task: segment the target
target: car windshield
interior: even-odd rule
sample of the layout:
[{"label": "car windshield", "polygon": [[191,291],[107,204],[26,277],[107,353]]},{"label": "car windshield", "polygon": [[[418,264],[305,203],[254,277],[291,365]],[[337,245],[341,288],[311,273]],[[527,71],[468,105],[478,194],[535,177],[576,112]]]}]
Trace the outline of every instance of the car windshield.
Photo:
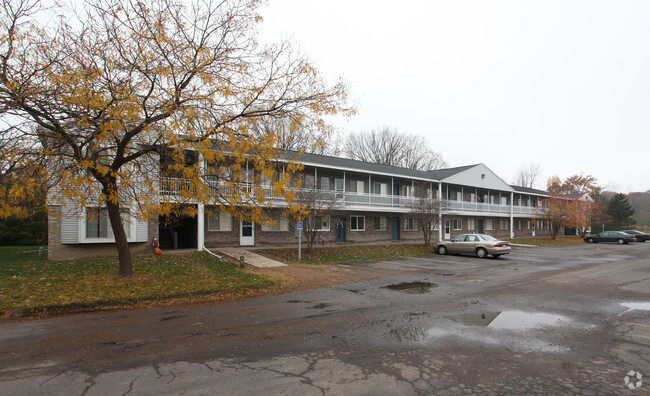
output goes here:
[{"label": "car windshield", "polygon": [[479,234],[479,235],[483,240],[490,241],[497,241],[497,239],[489,235],[483,234]]}]

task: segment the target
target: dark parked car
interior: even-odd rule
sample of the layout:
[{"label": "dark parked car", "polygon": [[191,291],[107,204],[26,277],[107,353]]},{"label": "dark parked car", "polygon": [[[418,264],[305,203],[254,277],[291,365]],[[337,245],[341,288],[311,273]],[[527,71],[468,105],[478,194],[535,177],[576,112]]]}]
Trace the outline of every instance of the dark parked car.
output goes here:
[{"label": "dark parked car", "polygon": [[435,244],[434,247],[439,254],[443,255],[449,253],[476,255],[481,258],[486,258],[489,254],[496,258],[511,252],[511,247],[509,242],[499,240],[489,235],[481,234],[462,234],[449,241],[442,241]]},{"label": "dark parked car", "polygon": [[615,242],[619,244],[627,244],[630,242],[635,242],[636,238],[633,236],[620,231],[608,231],[595,235],[589,235],[584,238],[586,242],[590,243],[607,242]]},{"label": "dark parked car", "polygon": [[637,242],[644,242],[649,239],[650,239],[650,234],[644,233],[640,231],[636,230],[625,230],[621,232],[634,236],[636,238]]}]

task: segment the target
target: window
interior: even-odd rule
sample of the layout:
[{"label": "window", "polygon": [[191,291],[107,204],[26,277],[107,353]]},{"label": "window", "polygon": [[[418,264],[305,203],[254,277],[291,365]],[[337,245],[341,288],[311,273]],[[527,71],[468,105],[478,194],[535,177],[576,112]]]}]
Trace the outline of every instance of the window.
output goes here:
[{"label": "window", "polygon": [[356,181],[356,191],[358,194],[362,194],[365,193],[365,181]]},{"label": "window", "polygon": [[365,217],[363,216],[351,216],[350,219],[350,230],[355,231],[364,231],[365,229]]},{"label": "window", "polygon": [[538,230],[542,230],[543,228],[543,221],[537,221],[537,223],[536,227]]},{"label": "window", "polygon": [[321,189],[324,190],[330,190],[330,179],[327,177],[321,177],[320,186]]},{"label": "window", "polygon": [[399,195],[403,196],[408,197],[412,196],[412,186],[404,185],[402,185],[400,189],[401,194]]},{"label": "window", "polygon": [[531,226],[531,222],[529,221],[526,222],[527,228],[525,229],[530,230]]},{"label": "window", "polygon": [[405,218],[404,221],[404,230],[407,231],[413,231],[418,229],[418,223],[417,219],[411,218]]},{"label": "window", "polygon": [[508,230],[508,220],[500,220],[500,229],[503,230]]},{"label": "window", "polygon": [[383,231],[387,230],[387,217],[385,216],[379,216],[374,218],[374,229],[376,230]]},{"label": "window", "polygon": [[468,219],[467,222],[467,229],[470,231],[476,230],[476,223],[475,219]]},{"label": "window", "polygon": [[[114,239],[114,234],[110,222],[107,208],[100,208],[96,207],[94,208],[87,208],[86,217],[86,238]],[[120,214],[127,239],[130,238],[131,234],[130,217],[129,209],[121,209]]]},{"label": "window", "polygon": [[266,216],[262,225],[262,231],[289,231],[289,222],[286,216],[282,216],[278,214],[274,214]]},{"label": "window", "polygon": [[462,228],[462,220],[458,219],[454,219],[453,222],[453,229],[456,230],[461,230]]},{"label": "window", "polygon": [[462,195],[460,191],[456,192],[456,199],[454,200],[458,201],[462,201]]},{"label": "window", "polygon": [[388,184],[384,183],[374,182],[373,185],[373,193],[379,195],[388,195]]},{"label": "window", "polygon": [[325,216],[321,216],[317,218],[318,222],[316,226],[316,230],[319,231],[329,231],[330,229],[330,217],[331,216],[327,215]]},{"label": "window", "polygon": [[344,180],[342,179],[337,178],[335,179],[334,180],[335,190],[338,191],[343,191],[344,189]]},{"label": "window", "polygon": [[232,226],[231,215],[227,213],[223,213],[208,213],[208,231],[232,231]]},{"label": "window", "polygon": [[501,205],[505,205],[509,204],[507,202],[507,197],[502,196],[501,199]]},{"label": "window", "polygon": [[517,225],[517,229],[519,230],[523,229],[522,228],[521,220],[518,220]]},{"label": "window", "polygon": [[485,229],[488,230],[494,230],[494,220],[492,219],[486,219],[485,222]]}]

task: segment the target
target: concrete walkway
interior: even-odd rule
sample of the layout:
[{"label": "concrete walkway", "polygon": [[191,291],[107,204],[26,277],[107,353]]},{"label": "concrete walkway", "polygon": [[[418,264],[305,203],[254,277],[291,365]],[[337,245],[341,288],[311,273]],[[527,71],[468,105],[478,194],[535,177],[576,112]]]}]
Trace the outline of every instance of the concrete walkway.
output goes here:
[{"label": "concrete walkway", "polygon": [[264,268],[287,266],[287,264],[282,263],[257,254],[250,251],[244,248],[232,247],[224,247],[222,248],[212,249],[236,261],[240,260],[240,257],[243,256],[245,263],[255,267]]}]

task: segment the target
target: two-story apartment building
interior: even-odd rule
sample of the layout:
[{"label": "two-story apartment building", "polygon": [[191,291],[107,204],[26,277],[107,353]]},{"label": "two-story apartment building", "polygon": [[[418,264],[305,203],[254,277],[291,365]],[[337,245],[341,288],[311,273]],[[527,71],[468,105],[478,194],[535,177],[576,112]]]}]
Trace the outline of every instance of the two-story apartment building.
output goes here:
[{"label": "two-story apartment building", "polygon": [[[285,157],[295,159],[304,166],[302,190],[317,191],[328,204],[328,210],[319,219],[319,234],[333,243],[384,241],[422,241],[422,235],[416,220],[409,215],[413,203],[421,197],[434,197],[444,201],[444,209],[437,223],[434,239],[447,239],[462,233],[474,232],[485,233],[502,238],[534,236],[547,226],[534,218],[543,198],[549,196],[543,191],[511,186],[483,164],[478,164],[432,171],[425,171],[368,163],[337,157],[287,152]],[[149,252],[151,240],[157,236],[163,249],[197,248],[227,246],[255,246],[277,244],[294,244],[297,239],[296,223],[285,214],[286,204],[268,188],[266,200],[273,204],[268,216],[269,221],[258,223],[234,218],[213,204],[202,202],[186,202],[185,205],[196,205],[198,216],[171,220],[162,218],[158,221],[142,222],[126,209],[124,217],[132,253]],[[88,209],[95,211],[92,216],[61,206],[51,205],[49,219],[49,250],[51,259],[60,259],[114,255],[111,226],[101,208]],[[155,192],[160,200],[171,199],[182,189],[187,189],[188,182],[180,178],[162,176]]]}]

